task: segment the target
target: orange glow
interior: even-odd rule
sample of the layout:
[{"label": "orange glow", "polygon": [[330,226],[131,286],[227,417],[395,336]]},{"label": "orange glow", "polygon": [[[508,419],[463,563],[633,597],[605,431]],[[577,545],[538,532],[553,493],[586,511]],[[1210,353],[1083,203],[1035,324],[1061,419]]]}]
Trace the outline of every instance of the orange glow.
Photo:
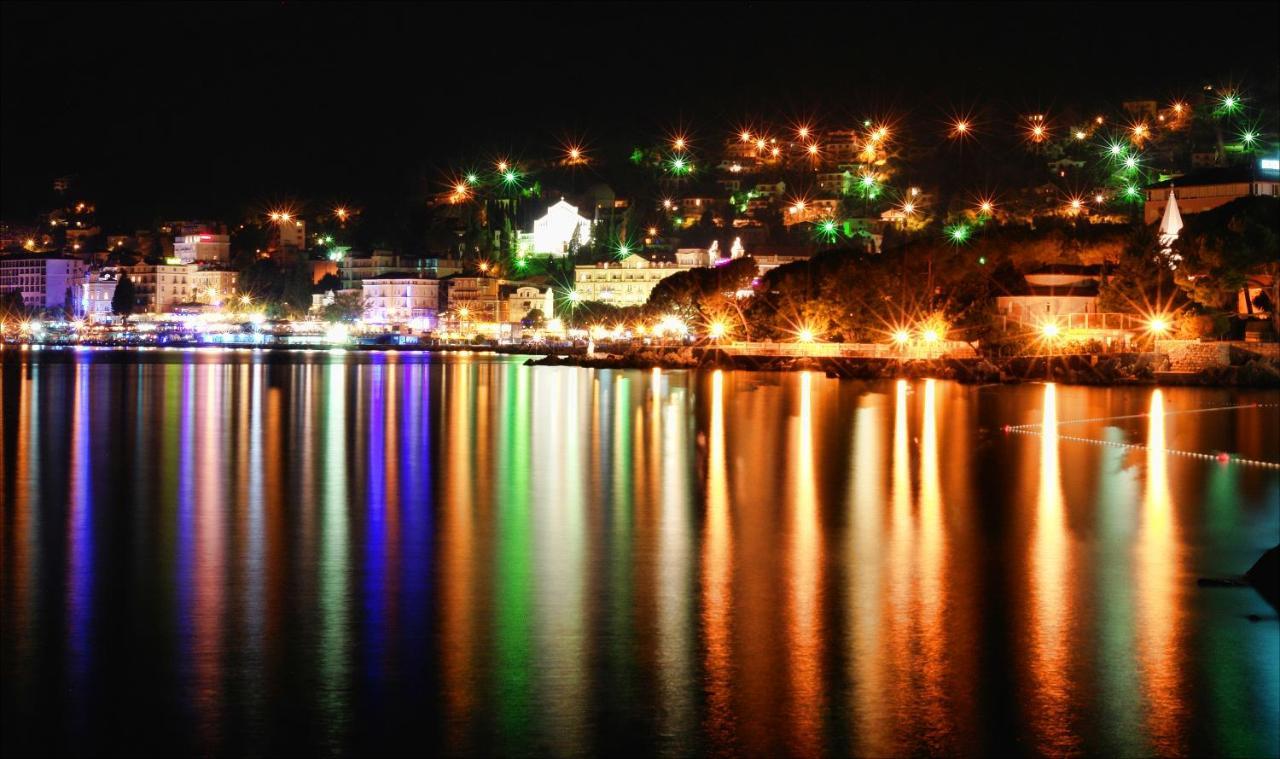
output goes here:
[{"label": "orange glow", "polygon": [[702,556],[702,619],[706,637],[705,667],[710,708],[709,718],[722,730],[728,730],[734,690],[732,678],[733,642],[731,625],[733,554],[733,537],[729,511],[730,499],[726,445],[724,399],[724,371],[717,370],[712,373],[706,500],[706,512]]},{"label": "orange glow", "polygon": [[1039,740],[1036,753],[1054,755],[1074,753],[1080,738],[1070,727],[1069,715],[1072,686],[1070,678],[1070,623],[1074,616],[1071,590],[1072,556],[1068,539],[1059,458],[1059,440],[1056,407],[1056,386],[1049,382],[1044,388],[1039,466],[1039,484],[1030,552],[1031,609],[1028,622],[1034,707],[1031,713]]},{"label": "orange glow", "polygon": [[789,448],[797,453],[792,483],[790,539],[787,553],[790,567],[787,595],[787,631],[791,684],[793,744],[799,754],[811,756],[819,753],[824,700],[821,601],[823,551],[818,520],[813,437],[813,375],[806,371],[800,375],[800,402],[799,417],[791,422],[793,445]]},{"label": "orange glow", "polygon": [[1182,551],[1176,528],[1176,514],[1169,487],[1163,390],[1154,389],[1150,401],[1146,447],[1146,486],[1142,505],[1141,528],[1136,547],[1135,587],[1137,650],[1142,692],[1147,705],[1147,727],[1153,739],[1152,753],[1167,755],[1187,752],[1185,741],[1185,722],[1181,717],[1183,702],[1181,670],[1178,663],[1184,661],[1182,627],[1186,597],[1179,574]]},{"label": "orange glow", "polygon": [[752,135],[750,131],[744,130],[739,134],[740,141],[746,143],[750,142],[752,139]]}]

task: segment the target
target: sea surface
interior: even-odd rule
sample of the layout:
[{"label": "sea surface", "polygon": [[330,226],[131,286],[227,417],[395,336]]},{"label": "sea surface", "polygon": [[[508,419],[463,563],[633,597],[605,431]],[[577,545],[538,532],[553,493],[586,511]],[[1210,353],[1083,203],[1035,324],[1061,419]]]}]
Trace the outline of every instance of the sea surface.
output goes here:
[{"label": "sea surface", "polygon": [[1198,588],[1196,578],[1239,575],[1280,538],[1280,470],[1250,462],[1280,462],[1280,396],[1236,389],[962,385],[941,381],[837,381],[816,373],[618,371],[525,366],[519,356],[343,352],[0,350],[2,754],[220,756],[330,755],[731,756],[1068,754],[1277,756],[1280,752],[1280,623],[1252,588]]}]

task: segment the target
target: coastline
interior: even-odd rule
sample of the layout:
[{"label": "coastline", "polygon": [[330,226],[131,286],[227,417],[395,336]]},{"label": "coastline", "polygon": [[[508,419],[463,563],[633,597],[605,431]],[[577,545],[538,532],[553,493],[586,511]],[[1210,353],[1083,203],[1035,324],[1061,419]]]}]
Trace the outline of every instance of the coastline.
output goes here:
[{"label": "coastline", "polygon": [[1105,386],[1144,385],[1180,385],[1267,388],[1280,388],[1280,367],[1265,358],[1190,372],[1166,371],[1163,356],[1150,353],[1087,354],[1041,356],[913,359],[828,357],[767,357],[732,355],[714,348],[687,348],[649,349],[622,354],[601,352],[595,355],[546,355],[528,360],[526,364],[622,369],[725,369],[749,371],[822,371],[827,377],[841,379],[910,379],[931,378],[952,380],[965,384],[1009,384],[1050,381],[1065,384]]},{"label": "coastline", "polygon": [[494,354],[527,357],[526,366],[571,366],[600,369],[726,370],[774,372],[821,371],[829,378],[859,380],[932,378],[950,380],[965,384],[1010,384],[1051,381],[1063,384],[1102,386],[1180,386],[1280,388],[1280,364],[1268,358],[1245,359],[1225,366],[1213,366],[1194,371],[1168,371],[1167,357],[1153,353],[1073,354],[1046,356],[927,358],[744,356],[705,346],[648,347],[623,353],[601,351],[589,356],[584,346],[369,344],[232,345],[188,343],[157,345],[113,344],[7,343],[0,347],[0,357],[33,350],[58,352],[82,350],[147,353],[157,351],[209,351],[281,353],[365,352]]}]

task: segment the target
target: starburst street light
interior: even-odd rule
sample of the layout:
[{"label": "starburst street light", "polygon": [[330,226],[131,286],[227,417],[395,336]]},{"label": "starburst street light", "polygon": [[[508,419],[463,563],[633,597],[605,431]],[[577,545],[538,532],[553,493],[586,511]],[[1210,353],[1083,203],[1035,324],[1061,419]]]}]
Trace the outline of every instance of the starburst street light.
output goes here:
[{"label": "starburst street light", "polygon": [[339,206],[334,209],[334,214],[336,218],[340,221],[346,221],[349,216],[349,211],[345,207]]},{"label": "starburst street light", "polygon": [[1250,130],[1247,130],[1241,133],[1240,138],[1243,145],[1247,148],[1252,147],[1258,138],[1258,134]]}]

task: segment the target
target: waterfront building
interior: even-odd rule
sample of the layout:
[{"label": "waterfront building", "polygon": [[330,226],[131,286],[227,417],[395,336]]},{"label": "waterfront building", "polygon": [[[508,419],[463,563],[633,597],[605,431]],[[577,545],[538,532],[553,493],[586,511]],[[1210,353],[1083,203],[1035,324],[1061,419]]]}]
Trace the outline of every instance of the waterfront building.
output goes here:
[{"label": "waterfront building", "polygon": [[160,313],[179,303],[190,303],[193,298],[193,286],[190,280],[190,264],[139,264],[123,267],[134,285],[139,310],[145,312]]},{"label": "waterfront building", "polygon": [[361,290],[364,301],[364,318],[367,322],[389,324],[408,324],[420,329],[427,329],[434,325],[438,314],[440,280],[433,278],[422,277],[411,273],[396,273],[362,279]]},{"label": "waterfront building", "polygon": [[473,322],[496,323],[502,320],[505,302],[501,287],[514,283],[494,277],[453,275],[442,279],[445,284],[446,310],[457,316],[465,311],[466,315],[465,319]]},{"label": "waterfront building", "polygon": [[190,304],[221,305],[236,294],[237,282],[237,272],[216,268],[202,268],[196,264],[141,264],[123,267],[134,284],[138,305],[141,311],[160,314],[177,306]]},{"label": "waterfront building", "polygon": [[692,267],[675,262],[656,262],[638,254],[632,254],[619,261],[580,266],[575,267],[575,290],[583,301],[598,301],[618,306],[630,306],[644,304],[655,286],[662,280],[681,271],[686,271]]},{"label": "waterfront building", "polygon": [[197,267],[189,271],[189,277],[193,292],[193,302],[212,305],[220,305],[235,296],[237,289],[237,273],[228,269],[212,267]]},{"label": "waterfront building", "polygon": [[[529,312],[536,309],[542,311],[548,301],[547,293],[551,292],[549,287],[545,292],[537,286],[528,284],[517,284],[510,287],[506,295],[504,312],[500,321],[513,324],[521,322],[528,316]],[[554,313],[544,313],[542,315],[544,319],[549,320],[554,317]]]},{"label": "waterfront building", "polygon": [[91,321],[107,321],[113,318],[112,303],[121,272],[117,266],[98,269],[90,269],[85,272],[82,280],[73,285],[72,299],[74,316]]},{"label": "waterfront building", "polygon": [[0,258],[0,293],[20,292],[25,309],[72,309],[72,286],[83,279],[85,264],[78,258],[55,256],[22,256]]},{"label": "waterfront building", "polygon": [[997,296],[996,305],[999,313],[1014,322],[1034,326],[1046,320],[1066,315],[1096,313],[1098,296],[1102,270],[1100,266],[1090,266],[1058,264],[1043,267],[1024,275],[1024,285],[1008,294]]},{"label": "waterfront building", "polygon": [[[357,253],[349,253],[340,260],[337,272],[342,284],[343,289],[350,290],[360,289],[362,281],[367,278],[380,277],[391,274],[412,274],[422,278],[442,278],[462,271],[462,263],[457,259],[403,256],[388,250],[375,249],[369,256],[362,256]],[[312,271],[316,281],[323,274]]]}]

